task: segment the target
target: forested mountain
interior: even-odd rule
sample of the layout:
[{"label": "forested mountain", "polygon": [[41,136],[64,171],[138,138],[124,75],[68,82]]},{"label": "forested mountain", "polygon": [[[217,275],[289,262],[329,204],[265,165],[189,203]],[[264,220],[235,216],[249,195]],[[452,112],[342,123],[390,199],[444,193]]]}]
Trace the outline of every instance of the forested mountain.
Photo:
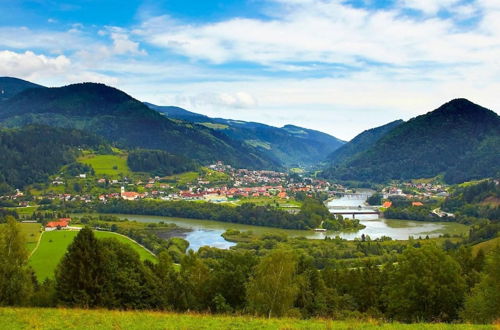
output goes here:
[{"label": "forested mountain", "polygon": [[388,132],[399,125],[405,121],[402,120],[397,120],[384,125],[364,131],[356,136],[350,141],[339,148],[329,155],[328,154],[327,161],[331,164],[338,164],[348,160],[351,158],[368,149],[372,146],[382,137]]},{"label": "forested mountain", "polygon": [[152,150],[136,149],[138,150],[133,150],[128,153],[127,163],[131,170],[135,172],[146,172],[156,176],[168,176],[173,174],[196,170],[199,166],[196,162],[181,156],[171,154],[161,150]]},{"label": "forested mountain", "polygon": [[27,89],[32,88],[44,88],[44,86],[38,85],[21,79],[10,77],[0,77],[0,101],[5,100]]},{"label": "forested mountain", "polygon": [[219,118],[212,118],[191,112],[181,108],[166,106],[158,106],[147,103],[149,107],[164,114],[170,118],[179,119],[217,129],[232,138],[250,146],[254,147],[271,158],[275,158],[287,166],[304,166],[313,165],[324,160],[328,154],[342,146],[345,142],[325,133],[296,126],[289,125],[279,128],[259,123]]},{"label": "forested mountain", "polygon": [[382,182],[392,179],[406,179],[428,177],[433,177],[439,174],[444,174],[446,182],[453,183],[494,176],[500,172],[500,119],[497,114],[465,99],[455,99],[424,115],[419,116],[399,125],[380,138],[373,146],[342,164],[330,167],[321,174],[326,177],[347,180],[352,180]]},{"label": "forested mountain", "polygon": [[98,148],[106,145],[103,139],[81,131],[72,129],[53,128],[45,126],[35,125],[25,127],[18,129],[4,129],[0,130],[0,153],[1,157],[0,166],[0,185],[2,190],[9,189],[5,184],[9,185],[10,187],[21,188],[25,185],[33,183],[47,180],[48,176],[54,174],[64,165],[73,162],[78,154],[78,148]]},{"label": "forested mountain", "polygon": [[112,143],[125,148],[136,148],[159,149],[203,162],[223,161],[234,166],[253,168],[275,168],[279,166],[278,162],[253,147],[232,139],[221,132],[201,125],[170,120],[163,115],[153,110],[119,90],[102,84],[83,83],[57,88],[36,88],[28,89],[0,103],[0,120],[4,126],[17,127],[33,123],[39,123],[53,126],[75,128],[94,133],[103,137]]}]

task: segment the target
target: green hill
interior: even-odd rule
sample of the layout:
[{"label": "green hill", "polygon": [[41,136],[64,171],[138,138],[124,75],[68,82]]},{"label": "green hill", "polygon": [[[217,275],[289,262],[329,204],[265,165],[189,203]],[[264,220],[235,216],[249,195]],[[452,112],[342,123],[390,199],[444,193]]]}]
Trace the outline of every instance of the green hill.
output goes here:
[{"label": "green hill", "polygon": [[378,140],[373,146],[353,157],[343,164],[326,169],[322,175],[326,177],[344,180],[352,180],[381,182],[393,179],[429,178],[444,173],[445,180],[450,183],[454,183],[495,176],[500,172],[500,119],[497,114],[465,99],[455,99],[435,110],[424,115],[419,116],[399,125],[391,130]]},{"label": "green hill", "polygon": [[0,154],[3,158],[0,162],[0,184],[6,184],[12,187],[21,188],[26,185],[47,180],[48,176],[53,174],[59,170],[62,166],[75,161],[78,152],[78,148],[92,148],[96,149],[106,145],[103,139],[88,133],[72,129],[53,128],[39,125],[30,125],[25,127],[17,129],[0,129]]},{"label": "green hill", "polygon": [[203,126],[185,122],[173,121],[119,90],[102,84],[85,83],[56,88],[36,88],[28,89],[0,103],[0,120],[5,126],[16,127],[34,123],[39,123],[52,126],[76,128],[102,136],[115,145],[125,148],[141,148],[162,150],[202,162],[213,162],[219,160],[238,167],[259,168],[274,168],[279,166],[278,162],[250,146],[230,138],[223,133]]},{"label": "green hill", "polygon": [[[54,231],[44,232],[39,245],[30,258],[29,263],[33,268],[38,279],[42,281],[46,278],[53,278],[55,269],[66,252],[66,250],[78,233],[78,231],[71,231],[63,230],[61,231]],[[114,238],[123,243],[130,244],[133,249],[138,252],[142,260],[147,260],[154,261],[156,258],[136,242],[126,237],[110,232],[95,231],[94,233],[97,238]]]},{"label": "green hill", "polygon": [[324,160],[328,154],[332,152],[344,144],[345,142],[325,133],[292,125],[286,125],[280,128],[259,123],[234,120],[219,118],[212,118],[191,112],[181,108],[168,106],[157,106],[152,104],[146,103],[151,108],[162,113],[168,117],[199,124],[216,129],[230,137],[248,146],[252,146],[256,148],[262,153],[273,159],[277,159],[281,163],[289,167],[314,165]]},{"label": "green hill", "polygon": [[27,89],[32,88],[44,88],[44,86],[38,85],[21,79],[10,77],[0,77],[0,101],[5,100]]},{"label": "green hill", "polygon": [[305,320],[290,318],[268,319],[246,316],[208,315],[190,313],[184,314],[165,312],[139,311],[119,311],[42,308],[0,308],[0,328],[5,329],[140,329],[266,329],[398,329],[437,329],[441,330],[452,329],[494,329],[491,325],[450,324],[434,323],[403,324],[397,323],[385,323],[375,320],[365,321],[361,320],[339,321],[324,319],[311,319]]},{"label": "green hill", "polygon": [[397,120],[390,123],[384,125],[364,131],[356,136],[350,141],[334,151],[334,152],[328,155],[327,160],[330,164],[338,164],[347,161],[352,158],[373,146],[377,141],[391,130],[404,122],[401,120]]}]

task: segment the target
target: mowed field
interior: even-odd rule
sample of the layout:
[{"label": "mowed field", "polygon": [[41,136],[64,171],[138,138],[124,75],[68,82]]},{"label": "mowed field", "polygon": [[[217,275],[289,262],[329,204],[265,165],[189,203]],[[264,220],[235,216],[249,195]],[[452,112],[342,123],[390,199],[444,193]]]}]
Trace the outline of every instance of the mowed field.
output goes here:
[{"label": "mowed field", "polygon": [[[53,278],[55,269],[66,252],[68,247],[71,243],[78,233],[78,231],[57,230],[43,233],[39,246],[30,258],[29,263],[33,268],[39,281],[43,281],[47,278]],[[138,252],[142,260],[148,259],[155,262],[156,258],[141,246],[137,243],[123,236],[110,232],[106,232],[94,231],[95,236],[100,239],[105,238],[114,238],[123,243],[129,244],[134,250]]]},{"label": "mowed field", "polygon": [[245,316],[233,316],[163,313],[159,312],[137,311],[118,311],[96,310],[62,309],[18,308],[0,308],[0,329],[149,329],[256,329],[374,329],[437,329],[441,330],[454,329],[492,329],[496,327],[489,325],[443,324],[414,324],[382,323],[378,321],[337,321],[321,319],[302,320],[289,318],[275,319],[268,319]]},{"label": "mowed field", "polygon": [[115,177],[121,174],[125,175],[129,175],[131,172],[127,164],[127,155],[124,154],[120,155],[89,155],[79,158],[78,161],[85,164],[92,166],[94,170],[96,175],[105,175]]}]

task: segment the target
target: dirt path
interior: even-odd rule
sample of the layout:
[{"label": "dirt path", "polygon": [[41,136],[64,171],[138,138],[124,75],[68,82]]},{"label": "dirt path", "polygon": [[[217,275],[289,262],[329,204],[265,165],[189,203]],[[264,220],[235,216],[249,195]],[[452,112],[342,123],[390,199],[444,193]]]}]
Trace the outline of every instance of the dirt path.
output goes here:
[{"label": "dirt path", "polygon": [[45,231],[42,231],[39,237],[39,239],[36,246],[35,247],[32,251],[29,256],[30,259],[31,257],[35,252],[38,248],[40,244],[42,237]]}]

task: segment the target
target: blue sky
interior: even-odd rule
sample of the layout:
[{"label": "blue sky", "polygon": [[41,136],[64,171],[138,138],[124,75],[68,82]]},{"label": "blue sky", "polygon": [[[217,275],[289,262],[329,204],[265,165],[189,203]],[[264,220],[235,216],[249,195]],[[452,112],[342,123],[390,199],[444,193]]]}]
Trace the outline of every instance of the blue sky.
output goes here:
[{"label": "blue sky", "polygon": [[0,0],[0,76],[14,76],[50,86],[86,81],[102,82],[122,89],[138,99],[162,105],[175,105],[212,116],[257,121],[279,126],[289,123],[324,131],[347,140],[363,130],[400,118],[407,119],[431,110],[455,97],[466,97],[493,110],[500,109],[500,102],[497,96],[500,84],[500,1],[496,0],[210,0],[199,1],[105,0]]}]

